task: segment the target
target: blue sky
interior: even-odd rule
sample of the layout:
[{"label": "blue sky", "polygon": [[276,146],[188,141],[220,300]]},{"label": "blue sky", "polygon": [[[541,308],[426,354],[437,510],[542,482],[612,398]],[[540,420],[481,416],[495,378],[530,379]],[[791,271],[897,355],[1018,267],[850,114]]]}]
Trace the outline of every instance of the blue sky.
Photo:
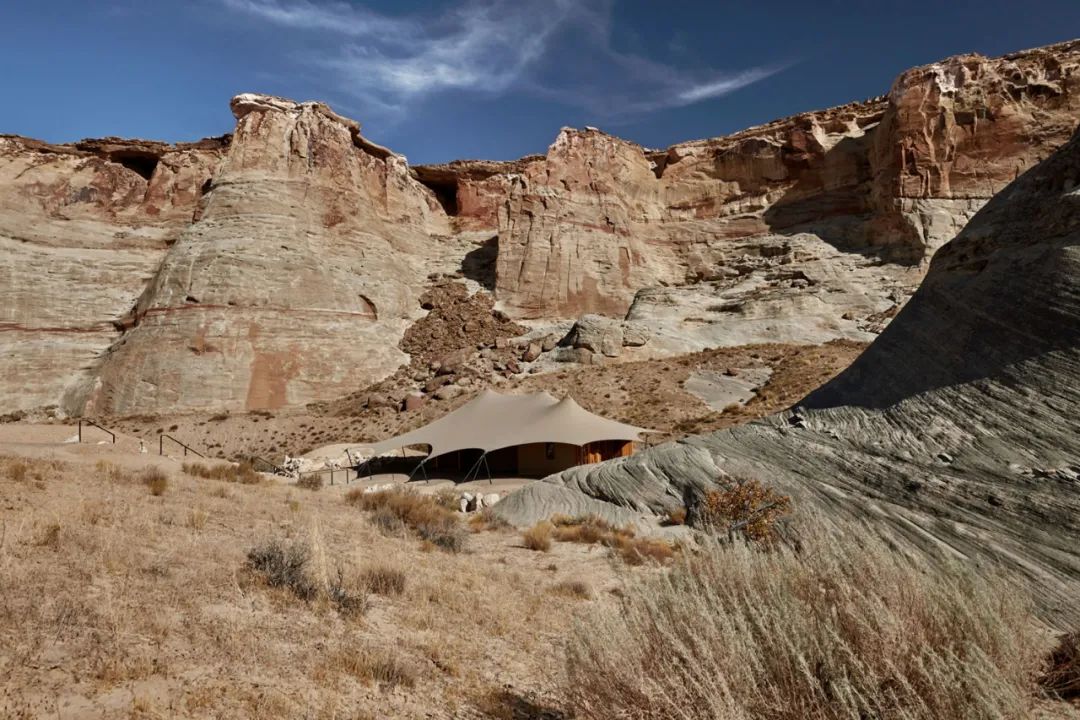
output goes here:
[{"label": "blue sky", "polygon": [[651,147],[730,132],[779,117],[884,93],[901,70],[965,51],[996,55],[1080,36],[1080,0],[906,2],[805,2],[694,2],[683,0],[472,0],[460,2],[301,0],[80,0],[8,0],[0,5],[0,130],[57,142],[111,135],[180,141],[229,132],[234,124],[227,102],[237,92],[265,92],[300,100],[319,99],[362,123],[364,134],[420,163],[465,158],[507,159],[544,151],[561,127],[592,125]]}]

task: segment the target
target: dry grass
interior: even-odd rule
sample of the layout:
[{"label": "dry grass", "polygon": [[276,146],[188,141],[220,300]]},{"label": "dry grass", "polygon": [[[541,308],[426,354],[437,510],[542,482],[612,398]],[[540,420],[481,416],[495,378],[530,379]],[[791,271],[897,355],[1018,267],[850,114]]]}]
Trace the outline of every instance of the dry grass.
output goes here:
[{"label": "dry grass", "polygon": [[1040,684],[1054,696],[1065,700],[1074,701],[1080,700],[1080,631],[1075,631],[1064,635],[1060,638],[1057,645],[1050,654],[1047,664],[1047,668],[1040,679]]},{"label": "dry grass", "polygon": [[552,546],[552,538],[555,529],[551,522],[542,521],[522,532],[522,541],[525,548],[536,551],[548,552]]},{"label": "dry grass", "polygon": [[139,473],[139,481],[147,487],[151,495],[158,496],[163,495],[167,488],[169,483],[168,476],[165,471],[155,466],[151,466],[146,468]]},{"label": "dry grass", "polygon": [[640,565],[647,562],[664,563],[673,558],[678,548],[667,541],[649,538],[639,538],[632,527],[617,527],[599,517],[590,515],[582,517],[571,518],[564,516],[554,516],[552,520],[554,539],[563,542],[570,542],[586,544],[599,544],[611,549],[612,553],[630,565]]},{"label": "dry grass", "polygon": [[512,530],[513,526],[505,520],[494,513],[493,507],[486,507],[478,512],[472,514],[469,518],[468,522],[469,528],[473,532]]},{"label": "dry grass", "polygon": [[402,528],[409,528],[422,539],[448,552],[459,552],[464,549],[468,532],[455,512],[442,505],[436,497],[398,489],[365,494],[358,488],[345,493],[346,502],[371,513],[371,519],[379,527],[388,532],[396,532]]},{"label": "dry grass", "polygon": [[244,462],[236,464],[228,463],[221,463],[210,465],[199,462],[185,462],[182,466],[183,472],[191,476],[243,484],[259,484],[263,479],[250,463]]},{"label": "dry grass", "polygon": [[359,583],[371,593],[387,596],[397,596],[404,593],[406,585],[406,573],[399,568],[384,564],[377,566],[365,568],[359,575]]},{"label": "dry grass", "polygon": [[555,584],[551,589],[552,593],[583,600],[587,600],[593,598],[593,593],[590,586],[587,582],[580,580],[566,580]]},{"label": "dry grass", "polygon": [[956,566],[944,571],[912,564],[861,531],[844,535],[819,532],[798,554],[778,545],[767,553],[742,543],[722,544],[714,539],[672,571],[627,588],[620,608],[597,611],[576,626],[569,650],[567,692],[580,718],[708,718],[712,719],[897,718],[912,720],[947,718],[1028,718],[1034,698],[1033,679],[1041,656],[1029,600],[1014,587],[980,579]]},{"label": "dry grass", "polygon": [[321,473],[315,472],[303,475],[296,481],[296,486],[303,489],[314,491],[320,490],[323,486],[324,482]]},{"label": "dry grass", "polygon": [[[139,481],[139,463],[163,462],[156,458],[122,457],[115,465],[92,456],[63,463],[24,458],[25,480],[9,480],[6,470],[15,460],[0,459],[0,717],[255,717],[277,720],[288,718],[470,717],[474,699],[507,683],[548,705],[557,701],[550,675],[580,599],[550,590],[558,578],[536,564],[510,533],[469,534],[469,553],[421,552],[412,538],[383,536],[363,514],[328,492],[302,494],[289,484],[219,484],[172,469],[166,494],[154,498]],[[297,542],[308,547],[298,587],[312,599],[301,601],[289,586],[293,579],[271,588],[265,574],[248,568],[247,552],[264,537],[285,548]],[[400,594],[370,595],[378,603],[361,616],[342,607],[343,598],[367,598],[364,567],[397,567],[408,577]],[[613,580],[614,568],[602,557],[584,557],[574,571],[597,587]],[[592,603],[612,602],[609,595],[597,593]]]}]

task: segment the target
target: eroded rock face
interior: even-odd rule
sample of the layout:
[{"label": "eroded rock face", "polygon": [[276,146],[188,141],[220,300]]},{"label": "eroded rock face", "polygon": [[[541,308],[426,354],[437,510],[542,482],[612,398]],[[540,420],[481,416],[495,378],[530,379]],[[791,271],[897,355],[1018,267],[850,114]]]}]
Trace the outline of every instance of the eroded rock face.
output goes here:
[{"label": "eroded rock face", "polygon": [[1080,457],[1080,293],[1080,132],[1065,146],[997,194],[950,243],[934,256],[924,283],[877,340],[846,370],[789,411],[742,426],[660,447],[631,458],[573,469],[547,479],[560,493],[527,488],[501,502],[494,512],[513,522],[528,525],[544,516],[600,499],[619,509],[663,513],[726,478],[756,478],[793,496],[794,508],[819,508],[821,517],[866,522],[904,550],[1001,566],[1032,590],[1045,618],[1067,629],[1080,618]]},{"label": "eroded rock face", "polygon": [[67,405],[90,412],[127,412],[184,408],[257,409],[302,403],[349,391],[388,375],[408,358],[396,345],[408,322],[420,313],[415,291],[425,278],[424,252],[432,234],[447,234],[446,219],[432,194],[409,175],[405,160],[362,140],[358,126],[317,103],[299,103],[264,96],[242,95],[232,101],[238,125],[198,221],[179,236],[131,313],[132,328],[110,349],[88,381],[68,394]]},{"label": "eroded rock face", "polygon": [[228,142],[227,137],[180,145],[111,139],[56,146],[19,137],[0,137],[0,353],[4,380],[0,394],[3,406],[15,409],[58,404],[69,386],[84,379],[86,370],[119,337],[121,320],[137,299],[180,233],[199,216],[203,195]]},{"label": "eroded rock face", "polygon": [[[788,118],[726,137],[676,145],[666,151],[650,151],[599,132],[564,130],[541,162],[535,162],[514,178],[506,204],[500,211],[497,293],[501,302],[522,317],[575,316],[588,311],[621,316],[641,287],[680,286],[741,274],[741,258],[731,256],[736,242],[752,257],[770,249],[776,236],[786,236],[794,252],[825,257],[818,244],[834,247],[847,266],[890,265],[881,271],[892,285],[905,275],[903,266],[919,266],[998,190],[1066,140],[1080,117],[1080,43],[1074,42],[994,59],[970,54],[909,71],[900,77],[887,97]],[[834,319],[866,309],[840,307]]]},{"label": "eroded rock face", "polygon": [[432,284],[431,276],[455,276],[494,295],[511,317],[547,322],[594,313],[650,327],[652,337],[635,358],[756,342],[823,342],[837,338],[870,341],[900,309],[923,275],[926,259],[1003,185],[1063,143],[1080,116],[1080,43],[1068,43],[994,59],[966,55],[906,72],[885,97],[780,120],[728,136],[649,150],[593,129],[563,130],[545,155],[508,162],[465,161],[409,169],[404,158],[362,137],[357,124],[322,105],[256,95],[235,98],[236,135],[180,145],[106,138],[62,146],[0,136],[0,369],[10,380],[0,385],[0,399],[13,410],[61,403],[70,412],[150,412],[159,410],[267,408],[333,398],[390,374],[408,359],[400,344],[406,328],[423,313],[418,299]]}]

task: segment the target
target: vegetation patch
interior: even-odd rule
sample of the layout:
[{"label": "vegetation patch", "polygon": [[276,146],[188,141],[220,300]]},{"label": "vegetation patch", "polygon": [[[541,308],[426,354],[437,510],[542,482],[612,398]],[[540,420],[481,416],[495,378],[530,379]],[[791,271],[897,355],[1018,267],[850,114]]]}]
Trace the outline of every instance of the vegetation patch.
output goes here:
[{"label": "vegetation patch", "polygon": [[860,529],[850,532],[818,530],[804,541],[799,552],[778,543],[769,546],[707,538],[700,552],[688,556],[670,572],[648,576],[625,588],[618,608],[598,607],[575,627],[568,651],[567,694],[579,718],[730,718],[794,720],[804,718],[875,718],[1030,717],[1041,654],[1029,598],[1001,581],[983,579],[958,564],[944,569],[912,563]]},{"label": "vegetation patch", "polygon": [[139,481],[147,487],[151,495],[158,496],[163,495],[168,486],[168,476],[164,470],[155,466],[150,466],[139,473]]},{"label": "vegetation patch", "polygon": [[345,497],[346,502],[370,513],[372,521],[383,530],[392,532],[400,528],[408,528],[423,540],[449,552],[459,552],[464,549],[468,532],[455,511],[447,508],[435,497],[406,490],[393,489],[372,493],[365,493],[358,488],[348,492]]},{"label": "vegetation patch", "polygon": [[250,462],[232,463],[222,463],[210,465],[199,462],[185,462],[182,466],[183,472],[191,476],[243,484],[258,484],[262,481],[262,477]]}]

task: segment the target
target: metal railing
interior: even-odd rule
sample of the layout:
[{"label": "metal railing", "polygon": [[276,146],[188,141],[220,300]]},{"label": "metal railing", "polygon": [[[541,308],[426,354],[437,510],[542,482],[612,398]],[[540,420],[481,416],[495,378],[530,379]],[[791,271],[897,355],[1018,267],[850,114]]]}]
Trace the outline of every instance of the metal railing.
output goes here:
[{"label": "metal railing", "polygon": [[256,471],[261,471],[260,466],[267,468],[270,473],[288,477],[291,475],[289,472],[272,462],[260,456],[254,455],[250,455],[245,458]]},{"label": "metal railing", "polygon": [[296,476],[299,484],[305,477],[321,476],[329,472],[330,478],[330,485],[335,485],[335,474],[343,474],[343,482],[347,485],[350,481],[349,474],[351,470],[354,475],[353,480],[359,479],[359,474],[356,469],[351,467],[339,468],[329,467],[300,473]]},{"label": "metal railing", "polygon": [[189,452],[197,456],[206,459],[205,455],[197,451],[181,441],[170,435],[163,433],[159,436],[159,455],[163,455],[163,443],[166,438],[181,446],[184,450],[184,456],[186,457]]},{"label": "metal railing", "polygon": [[82,443],[82,431],[84,423],[99,429],[110,435],[113,444],[116,444],[116,434],[94,421],[89,419],[84,419],[80,418],[78,422],[78,442]]}]

